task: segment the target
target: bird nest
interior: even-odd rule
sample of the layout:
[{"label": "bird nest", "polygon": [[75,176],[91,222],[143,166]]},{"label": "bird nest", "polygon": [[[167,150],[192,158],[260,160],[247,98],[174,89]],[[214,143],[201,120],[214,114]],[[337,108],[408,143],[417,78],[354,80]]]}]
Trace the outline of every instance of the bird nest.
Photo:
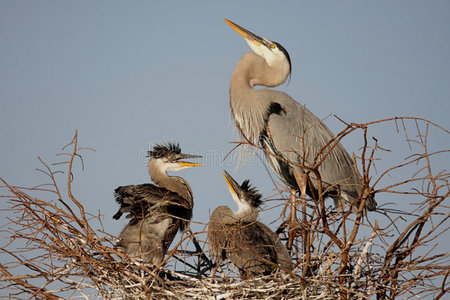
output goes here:
[{"label": "bird nest", "polygon": [[[1,178],[2,213],[6,215],[1,227],[2,246],[1,244],[0,285],[9,298],[23,298],[24,291],[30,297],[50,299],[72,298],[143,299],[226,299],[243,298],[266,299],[365,299],[377,294],[378,299],[426,297],[440,298],[448,293],[449,255],[440,245],[445,245],[449,215],[447,199],[449,192],[448,175],[446,171],[432,172],[430,161],[433,156],[445,154],[448,150],[428,152],[427,136],[429,124],[448,134],[446,130],[425,120],[415,119],[418,136],[417,143],[421,151],[383,173],[380,177],[400,168],[413,165],[418,169],[410,177],[377,189],[378,193],[404,194],[417,200],[413,210],[392,217],[392,210],[384,209],[387,221],[382,224],[366,222],[362,207],[356,216],[347,212],[329,212],[323,204],[323,199],[310,200],[299,207],[299,221],[295,224],[281,226],[278,231],[283,241],[292,243],[291,256],[295,265],[293,272],[280,270],[270,275],[241,279],[232,263],[225,262],[213,278],[210,271],[215,267],[209,257],[204,230],[196,232],[186,231],[178,242],[174,242],[160,266],[150,266],[135,260],[131,261],[114,248],[118,240],[103,229],[102,216],[86,213],[82,204],[72,195],[73,165],[82,161],[80,153],[87,148],[78,147],[77,136],[64,149],[67,160],[56,164],[61,170],[55,170],[39,158],[43,166],[41,170],[50,178],[50,183],[31,188],[12,186]],[[367,128],[367,124],[350,124],[343,136],[354,130]],[[368,179],[367,163],[361,176]],[[423,123],[426,128],[424,135],[419,129]],[[65,176],[64,184],[59,184],[60,176]],[[280,194],[279,198],[287,203],[286,196]],[[371,149],[381,150],[376,143]],[[372,161],[374,152],[366,161]],[[412,189],[410,183],[417,183]]]}]

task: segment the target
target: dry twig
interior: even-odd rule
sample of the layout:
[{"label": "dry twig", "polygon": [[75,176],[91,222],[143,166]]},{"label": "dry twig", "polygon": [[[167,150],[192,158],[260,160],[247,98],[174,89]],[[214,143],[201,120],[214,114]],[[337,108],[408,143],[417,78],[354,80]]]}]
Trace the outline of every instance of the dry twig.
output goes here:
[{"label": "dry twig", "polygon": [[[69,158],[55,165],[65,167],[66,188],[58,186],[56,177],[60,174],[39,158],[50,183],[31,188],[12,186],[0,177],[4,213],[9,216],[1,227],[1,234],[9,238],[7,242],[1,245],[0,286],[9,293],[9,298],[23,298],[22,291],[32,297],[50,299],[91,297],[130,299],[219,299],[242,298],[275,299],[334,299],[338,296],[343,299],[366,299],[375,294],[378,299],[405,298],[432,296],[440,298],[448,294],[449,252],[442,252],[438,242],[444,243],[449,225],[449,206],[447,200],[450,191],[448,170],[433,171],[432,164],[434,157],[446,155],[450,150],[429,151],[429,130],[434,129],[448,135],[447,130],[426,120],[415,118],[393,118],[364,124],[346,124],[346,128],[321,149],[312,165],[302,166],[320,180],[319,166],[328,153],[347,135],[357,130],[362,130],[364,142],[360,156],[354,155],[354,165],[364,186],[358,205],[359,211],[357,215],[350,214],[350,210],[342,212],[333,212],[325,205],[324,192],[319,180],[318,193],[311,199],[307,199],[302,207],[293,208],[303,217],[288,232],[292,241],[292,256],[296,266],[295,273],[285,277],[278,273],[262,277],[240,280],[234,267],[226,262],[222,267],[221,277],[210,278],[209,274],[214,265],[208,258],[204,240],[205,232],[188,232],[169,253],[161,266],[154,268],[126,258],[115,250],[116,238],[105,232],[99,215],[89,215],[72,193],[73,167],[78,161],[83,164],[81,152],[89,148],[79,148],[77,134],[61,155]],[[408,155],[405,162],[390,166],[377,177],[373,172],[379,154],[388,151],[375,143],[369,144],[368,128],[393,121],[397,129],[397,121],[402,122],[406,143],[418,153]],[[412,198],[416,203],[411,210],[392,219],[391,209],[379,208],[390,217],[372,226],[363,214],[364,204],[369,193],[376,193],[379,200],[383,195]],[[412,167],[416,168],[407,179],[395,179],[394,172]],[[278,201],[288,201],[282,189],[276,188]],[[406,127],[409,121],[414,122],[416,140]],[[166,267],[182,262],[181,271]],[[392,176],[385,187],[380,184],[388,176]],[[283,210],[280,221],[287,224]],[[93,230],[94,223],[101,230]]]}]

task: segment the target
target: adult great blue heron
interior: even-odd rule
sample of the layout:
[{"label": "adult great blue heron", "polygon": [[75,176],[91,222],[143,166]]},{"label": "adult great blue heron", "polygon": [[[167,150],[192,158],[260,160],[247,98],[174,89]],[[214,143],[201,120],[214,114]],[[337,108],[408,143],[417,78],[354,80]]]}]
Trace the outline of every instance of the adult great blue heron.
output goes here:
[{"label": "adult great blue heron", "polygon": [[178,230],[185,231],[188,227],[189,221],[192,217],[193,197],[190,186],[183,178],[175,176],[169,176],[166,171],[178,171],[183,169],[203,165],[197,163],[181,161],[181,159],[202,157],[196,155],[182,154],[178,144],[170,143],[166,145],[155,144],[153,151],[149,151],[150,160],[148,164],[148,168],[152,181],[157,185],[147,184],[120,186],[115,191],[115,198],[120,207],[118,212],[112,218],[119,219],[123,213],[128,213],[127,218],[132,218],[122,231],[117,248],[132,258],[142,259],[143,262],[157,265],[161,263],[168,248],[172,242]]},{"label": "adult great blue heron", "polygon": [[[317,193],[318,183],[315,174],[309,174],[312,186],[306,184],[305,170],[294,165],[297,164],[309,167],[313,166],[314,160],[318,153],[333,137],[332,132],[320,119],[285,93],[276,90],[264,88],[254,89],[257,85],[275,87],[285,82],[291,71],[291,62],[288,52],[280,44],[258,36],[230,21],[225,19],[228,24],[243,37],[254,52],[245,53],[236,66],[230,82],[230,104],[235,123],[240,133],[249,141],[253,143],[260,143],[265,150],[266,157],[272,169],[280,179],[292,188],[310,196]],[[362,190],[362,184],[353,167],[353,163],[350,156],[341,144],[337,144],[326,157],[318,168],[325,196],[333,197],[336,207],[342,207],[343,203],[350,205],[356,202]],[[368,195],[365,206],[370,211],[376,210],[376,202],[372,194]],[[355,204],[352,211],[357,212],[359,208]]]},{"label": "adult great blue heron", "polygon": [[249,181],[245,180],[240,186],[225,170],[224,176],[228,184],[233,199],[238,207],[238,211],[234,212],[227,206],[219,206],[213,212],[210,218],[208,233],[208,242],[212,258],[218,263],[228,258],[231,261],[238,267],[242,278],[256,275],[269,274],[276,269],[277,266],[286,271],[292,271],[293,267],[292,261],[286,248],[281,242],[278,236],[265,225],[257,220],[258,213],[257,209],[261,203],[261,196],[256,189],[251,187]]}]

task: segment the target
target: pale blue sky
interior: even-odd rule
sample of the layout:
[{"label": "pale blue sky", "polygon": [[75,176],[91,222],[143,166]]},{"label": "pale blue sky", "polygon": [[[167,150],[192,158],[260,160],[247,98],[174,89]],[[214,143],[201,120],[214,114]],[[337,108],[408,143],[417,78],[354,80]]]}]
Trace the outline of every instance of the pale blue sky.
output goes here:
[{"label": "pale blue sky", "polygon": [[[195,197],[194,220],[207,223],[209,212],[220,204],[234,205],[221,174],[224,168],[232,172],[235,164],[220,161],[233,146],[230,142],[236,140],[228,104],[229,81],[235,64],[249,47],[223,20],[224,16],[257,34],[281,43],[289,52],[294,67],[290,83],[276,88],[288,93],[320,117],[335,114],[347,122],[365,122],[397,116],[424,117],[449,129],[450,93],[450,1],[139,1],[4,1],[0,3],[0,176],[13,185],[31,186],[47,182],[46,178],[34,169],[39,167],[38,155],[48,162],[58,161],[55,155],[73,136],[78,128],[80,146],[96,148],[96,152],[84,152],[86,169],[75,173],[74,194],[89,212],[105,214],[104,224],[112,234],[118,234],[125,223],[111,218],[117,208],[113,198],[113,190],[120,185],[137,184],[149,181],[143,154],[156,142],[179,141],[183,150],[204,155],[205,167],[187,170],[177,174],[190,181]],[[384,163],[400,162],[411,153],[405,145],[403,135],[395,133],[394,125],[374,127],[372,133],[384,146],[394,150]],[[239,182],[248,177],[268,196],[273,188],[263,166],[255,162],[232,174]],[[350,153],[358,151],[361,144],[360,133],[344,138],[343,143]],[[450,149],[448,135],[437,134],[432,142],[435,149]],[[326,122],[335,133],[344,126],[330,117]],[[394,201],[391,195],[379,195],[378,204]],[[437,167],[448,168],[448,155],[437,162]],[[267,224],[277,215],[268,213],[262,218]],[[193,225],[195,231],[201,226]]]}]

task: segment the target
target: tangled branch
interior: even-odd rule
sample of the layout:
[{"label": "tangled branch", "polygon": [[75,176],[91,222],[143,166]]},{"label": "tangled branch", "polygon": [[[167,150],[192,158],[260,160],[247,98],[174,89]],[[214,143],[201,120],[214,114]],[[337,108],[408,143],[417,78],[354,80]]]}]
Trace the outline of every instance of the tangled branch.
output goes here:
[{"label": "tangled branch", "polygon": [[[286,276],[279,273],[241,280],[235,267],[227,261],[222,265],[220,275],[210,278],[210,272],[215,266],[208,256],[205,238],[207,224],[200,223],[204,229],[198,232],[187,232],[169,252],[161,265],[156,268],[129,259],[115,249],[117,239],[104,230],[100,215],[90,215],[72,193],[73,171],[74,164],[84,164],[81,154],[92,149],[79,147],[77,134],[58,156],[66,159],[51,166],[39,158],[49,182],[32,188],[27,188],[11,185],[2,177],[0,187],[3,213],[8,216],[2,223],[0,234],[8,239],[0,245],[0,285],[10,298],[23,298],[23,291],[31,297],[50,299],[74,298],[177,299],[203,298],[316,299],[335,299],[337,294],[341,299],[366,299],[374,295],[379,299],[406,298],[429,296],[440,298],[448,293],[449,253],[442,249],[449,226],[448,196],[450,191],[448,170],[435,171],[432,167],[433,158],[449,154],[448,148],[430,152],[429,132],[433,129],[449,135],[447,130],[426,120],[415,118],[394,118],[363,124],[350,124],[323,147],[312,165],[302,166],[319,179],[318,193],[312,198],[292,207],[301,218],[289,223],[287,213],[290,203],[285,188],[278,189],[272,200],[284,208],[280,216],[281,225],[278,232],[284,240],[292,239],[291,256],[295,264],[294,272]],[[353,155],[354,166],[364,186],[357,203],[358,214],[351,214],[351,209],[337,212],[325,205],[325,191],[321,185],[319,167],[328,153],[346,136],[357,130],[362,131],[363,145],[360,155]],[[400,122],[407,143],[416,153],[407,156],[405,161],[382,170],[374,171],[381,154],[390,151],[378,145],[377,140],[369,138],[368,128],[394,122],[398,132]],[[365,201],[370,193],[376,193],[378,200],[384,195],[409,198],[411,210],[402,212],[380,205],[380,219],[372,225],[364,213]],[[414,169],[407,178],[396,178],[395,171]],[[408,133],[406,122],[414,122],[415,139]],[[65,185],[58,184],[62,172],[52,168],[62,166],[65,176]]]}]

